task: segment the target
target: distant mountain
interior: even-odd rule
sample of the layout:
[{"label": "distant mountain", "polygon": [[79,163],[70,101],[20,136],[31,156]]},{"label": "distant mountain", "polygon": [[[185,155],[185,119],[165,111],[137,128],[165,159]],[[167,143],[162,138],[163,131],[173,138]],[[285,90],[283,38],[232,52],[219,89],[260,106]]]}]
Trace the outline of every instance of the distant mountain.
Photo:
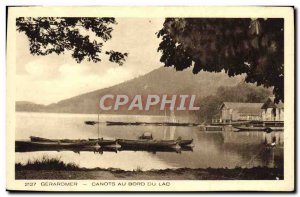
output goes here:
[{"label": "distant mountain", "polygon": [[31,102],[25,101],[17,101],[16,104],[16,111],[24,111],[41,112],[45,110],[46,110],[46,106],[45,105],[37,104]]},{"label": "distant mountain", "polygon": [[[222,86],[234,86],[241,82],[244,78],[243,76],[229,77],[224,73],[219,73],[201,72],[195,76],[191,70],[180,71],[176,71],[172,68],[161,67],[150,72],[144,75],[119,84],[114,86],[86,93],[45,106],[27,102],[16,102],[16,111],[38,111],[62,113],[99,113],[99,109],[98,105],[101,97],[106,94],[111,94],[115,95],[120,94],[125,94],[132,97],[138,94],[140,95],[157,94],[195,94],[198,100],[199,99],[215,94],[218,88]],[[141,113],[141,112],[122,110],[120,110],[114,113],[128,114]],[[150,112],[144,112],[147,113],[157,114],[164,113],[154,109]]]}]

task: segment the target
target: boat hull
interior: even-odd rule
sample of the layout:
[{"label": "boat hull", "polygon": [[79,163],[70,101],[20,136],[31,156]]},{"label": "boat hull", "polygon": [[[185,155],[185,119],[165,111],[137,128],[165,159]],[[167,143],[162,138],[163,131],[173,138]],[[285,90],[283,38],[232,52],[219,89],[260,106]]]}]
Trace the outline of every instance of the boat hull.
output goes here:
[{"label": "boat hull", "polygon": [[175,147],[178,143],[177,141],[173,140],[132,140],[121,139],[117,140],[118,144],[122,146],[120,147],[139,148],[166,148]]},{"label": "boat hull", "polygon": [[211,132],[220,131],[224,131],[224,130],[223,126],[210,125],[204,126],[206,125],[202,126],[201,124],[200,129],[201,131],[205,131],[208,132],[213,131]]},{"label": "boat hull", "polygon": [[90,152],[117,152],[118,147],[110,146],[100,146],[102,147],[97,146],[97,144],[93,142],[79,145],[75,145],[67,144],[69,145],[63,144],[59,144],[61,145],[56,144],[36,142],[24,141],[16,141],[15,144],[15,151],[18,152],[27,152],[46,151],[72,151],[78,153],[83,151]]},{"label": "boat hull", "polygon": [[178,141],[178,145],[181,146],[188,146],[192,144],[193,140],[193,139],[189,140],[182,140]]},{"label": "boat hull", "polygon": [[239,130],[237,131],[264,131],[267,129],[264,127],[233,127]]},{"label": "boat hull", "polygon": [[62,142],[64,143],[56,142],[40,142],[22,141],[15,141],[16,149],[37,149],[41,148],[41,149],[45,148],[45,149],[49,148],[51,149],[70,148],[74,148],[91,147],[95,146],[98,144],[95,142],[90,142],[90,141],[74,143],[70,143]]},{"label": "boat hull", "polygon": [[43,138],[32,136],[30,137],[31,141],[31,142],[56,144],[62,144],[63,146],[69,144],[72,146],[83,144],[90,144],[88,143],[94,144],[98,143],[98,145],[103,146],[115,145],[116,144],[116,140],[105,139],[101,138],[97,139],[81,140],[67,139],[51,139]]},{"label": "boat hull", "polygon": [[267,127],[269,128],[273,131],[283,131],[284,129],[284,127]]},{"label": "boat hull", "polygon": [[89,139],[89,141],[93,141],[96,142],[101,146],[105,146],[116,145],[117,141],[116,140],[112,140],[100,139]]},{"label": "boat hull", "polygon": [[246,131],[268,131],[266,132],[270,131],[268,132],[273,131],[283,131],[284,129],[284,127],[233,127],[237,129],[238,129],[237,132]]},{"label": "boat hull", "polygon": [[187,123],[169,122],[122,122],[110,121],[106,121],[106,125],[109,126],[150,126],[148,125],[155,126],[192,126],[190,127],[198,126],[198,124],[194,123]]}]

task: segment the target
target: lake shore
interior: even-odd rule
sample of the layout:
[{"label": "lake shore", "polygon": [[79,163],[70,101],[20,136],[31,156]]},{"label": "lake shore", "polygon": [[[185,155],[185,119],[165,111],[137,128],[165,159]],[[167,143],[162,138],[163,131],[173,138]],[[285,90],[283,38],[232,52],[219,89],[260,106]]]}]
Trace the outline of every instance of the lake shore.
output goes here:
[{"label": "lake shore", "polygon": [[187,168],[173,169],[155,170],[143,171],[139,170],[131,171],[126,171],[118,169],[106,169],[96,168],[92,169],[80,168],[68,170],[58,170],[40,169],[42,170],[27,169],[24,167],[18,167],[15,172],[16,172],[15,178],[19,180],[22,179],[28,180],[41,179],[74,180],[270,180],[283,179],[283,170],[278,168],[257,167],[251,168],[236,168],[232,169],[222,168],[215,169],[211,168],[203,169],[191,169]]}]

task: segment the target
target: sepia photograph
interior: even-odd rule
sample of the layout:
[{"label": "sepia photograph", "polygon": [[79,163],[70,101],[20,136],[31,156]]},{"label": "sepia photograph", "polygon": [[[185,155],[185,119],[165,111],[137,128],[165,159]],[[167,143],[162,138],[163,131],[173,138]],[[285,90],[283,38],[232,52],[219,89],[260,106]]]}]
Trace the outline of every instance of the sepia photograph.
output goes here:
[{"label": "sepia photograph", "polygon": [[[294,187],[294,72],[293,7],[208,8],[202,7],[186,8],[182,11],[178,8],[133,8],[33,7],[8,7],[8,30],[7,97],[8,189],[17,190],[58,190],[123,191],[200,191],[249,190],[268,191],[292,191]],[[176,185],[192,179],[196,186],[175,189]],[[238,189],[235,185],[247,180],[258,181],[241,184]],[[215,9],[225,9],[223,14]],[[265,189],[258,183],[266,183]]]}]

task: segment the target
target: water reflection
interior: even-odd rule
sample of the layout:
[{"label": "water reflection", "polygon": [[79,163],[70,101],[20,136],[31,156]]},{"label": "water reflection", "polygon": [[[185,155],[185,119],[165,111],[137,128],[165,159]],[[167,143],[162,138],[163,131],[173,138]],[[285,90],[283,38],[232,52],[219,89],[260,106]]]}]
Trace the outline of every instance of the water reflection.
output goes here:
[{"label": "water reflection", "polygon": [[150,148],[144,147],[137,148],[131,147],[123,147],[113,146],[93,147],[79,147],[81,148],[75,147],[76,148],[70,147],[60,147],[62,148],[56,147],[41,146],[39,147],[25,146],[19,145],[18,141],[17,140],[15,151],[18,152],[24,152],[22,153],[31,152],[39,152],[57,151],[55,152],[69,151],[80,154],[80,152],[90,152],[103,154],[105,152],[113,152],[117,153],[121,151],[146,152],[154,153],[154,154],[158,152],[167,152],[171,153],[173,152],[180,153],[184,151],[193,151],[193,147],[189,146],[187,146],[179,148],[172,147],[158,148],[154,148],[148,147]]},{"label": "water reflection", "polygon": [[[127,170],[132,170],[138,167],[144,170],[152,169],[175,168],[181,167],[196,168],[208,168],[206,167],[218,168],[222,167],[233,168],[237,166],[245,167],[262,166],[275,167],[282,166],[283,162],[283,132],[273,132],[270,136],[263,132],[234,132],[230,131],[218,132],[208,132],[200,131],[198,127],[134,126],[107,126],[101,123],[99,126],[101,137],[117,139],[135,139],[145,132],[152,132],[154,139],[176,139],[180,136],[184,139],[194,139],[194,147],[190,150],[137,150],[115,149],[83,150],[40,150],[37,152],[16,152],[16,161],[26,163],[29,159],[40,158],[46,155],[50,157],[60,157],[62,161],[69,162],[74,162],[83,167],[119,168]],[[17,113],[16,120],[16,139],[21,140],[28,140],[30,135],[48,138],[59,138],[80,139],[95,138],[97,135],[97,127],[83,124],[87,120],[97,120],[97,116],[93,115],[51,114],[27,113]],[[100,116],[100,121],[104,122],[105,120],[114,121],[118,120],[131,121],[154,121],[158,122],[163,117],[151,116],[115,116]],[[268,148],[264,145],[269,139],[273,140],[275,136],[277,146],[273,148]]]}]

